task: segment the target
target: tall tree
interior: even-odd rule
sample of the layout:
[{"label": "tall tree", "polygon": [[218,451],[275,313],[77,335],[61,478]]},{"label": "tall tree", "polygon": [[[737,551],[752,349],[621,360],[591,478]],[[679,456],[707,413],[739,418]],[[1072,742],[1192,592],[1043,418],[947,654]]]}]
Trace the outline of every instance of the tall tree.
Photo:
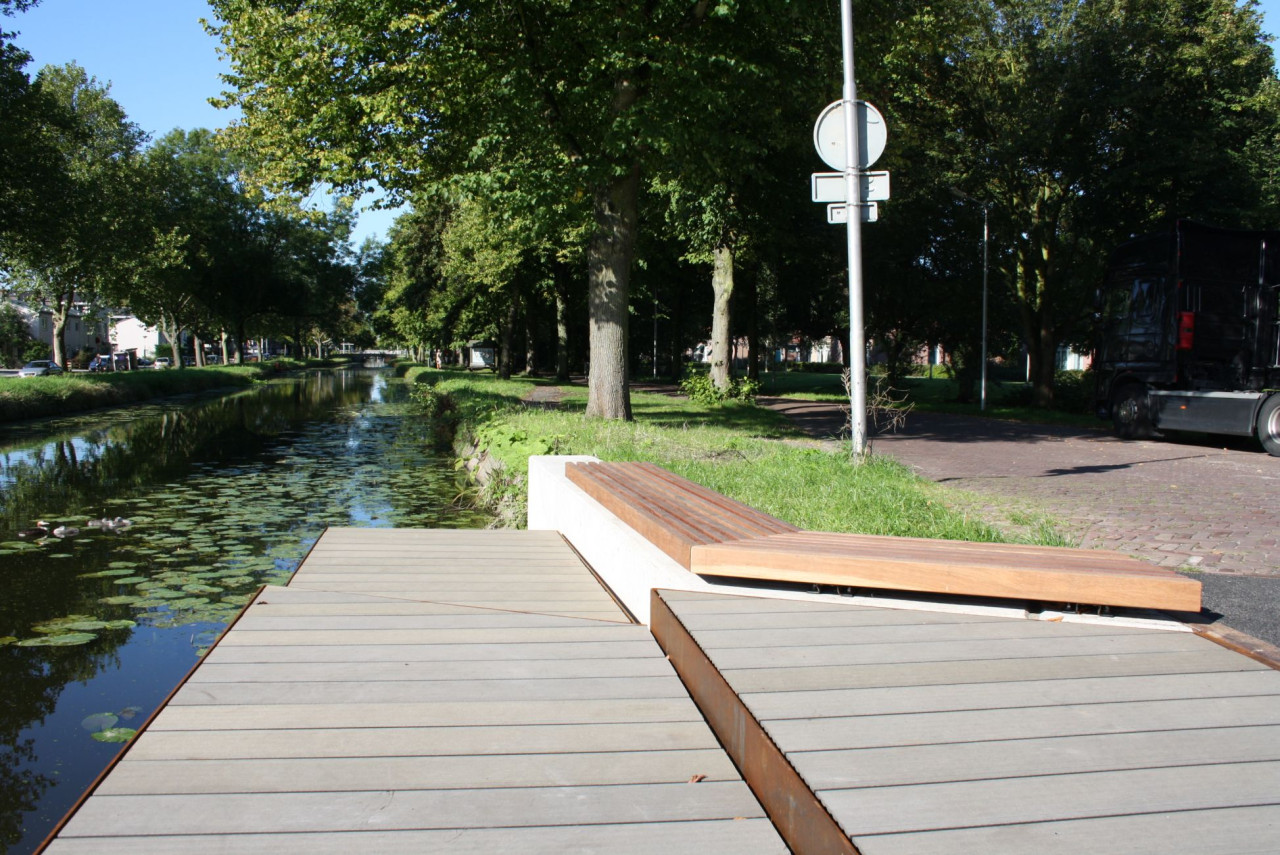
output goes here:
[{"label": "tall tree", "polygon": [[[56,107],[30,79],[24,69],[30,61],[30,55],[14,43],[15,33],[0,29],[0,133],[0,244],[20,233],[29,235],[38,233],[50,223],[54,215],[52,207],[41,203],[43,193],[59,180],[48,131],[50,124],[58,120]],[[23,0],[0,0],[0,15],[9,16],[34,4]]]},{"label": "tall tree", "polygon": [[56,213],[41,229],[12,237],[4,245],[5,259],[20,289],[47,306],[53,315],[53,355],[60,364],[65,359],[63,336],[68,316],[77,303],[88,303],[134,279],[167,249],[157,240],[147,210],[138,153],[145,136],[110,96],[108,87],[89,77],[79,66],[45,67],[34,81],[56,109],[53,119],[40,130],[47,141],[57,179],[44,193],[40,203]]},{"label": "tall tree", "polygon": [[513,3],[411,3],[406,0],[211,0],[223,23],[214,27],[232,62],[230,103],[243,109],[240,138],[272,155],[266,177],[278,186],[300,187],[320,178],[345,187],[363,187],[373,180],[404,195],[421,186],[423,178],[497,165],[514,172],[525,193],[550,205],[578,195],[591,201],[593,226],[587,252],[591,353],[588,414],[608,418],[629,418],[627,350],[630,275],[638,225],[638,201],[644,169],[676,148],[698,145],[707,135],[702,115],[689,107],[699,101],[703,77],[726,57],[699,33],[711,19],[729,23],[740,10],[734,2],[658,0],[633,8],[599,0],[567,4],[560,0],[525,0]]}]

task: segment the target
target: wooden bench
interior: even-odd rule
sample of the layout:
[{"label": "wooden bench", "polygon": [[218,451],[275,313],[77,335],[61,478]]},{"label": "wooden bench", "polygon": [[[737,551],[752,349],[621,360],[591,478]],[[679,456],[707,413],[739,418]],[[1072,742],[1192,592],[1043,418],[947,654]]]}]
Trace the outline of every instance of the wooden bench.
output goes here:
[{"label": "wooden bench", "polygon": [[569,463],[564,470],[569,480],[688,570],[701,575],[957,595],[1025,599],[1044,602],[1197,611],[1201,608],[1201,585],[1197,581],[1119,553],[1108,551],[805,531],[649,463]]}]

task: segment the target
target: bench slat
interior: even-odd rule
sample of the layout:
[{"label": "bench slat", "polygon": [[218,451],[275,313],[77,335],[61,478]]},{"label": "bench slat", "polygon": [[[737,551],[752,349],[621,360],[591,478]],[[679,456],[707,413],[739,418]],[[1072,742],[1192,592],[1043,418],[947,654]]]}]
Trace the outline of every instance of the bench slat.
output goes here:
[{"label": "bench slat", "polygon": [[565,467],[568,479],[684,567],[689,568],[690,550],[695,544],[727,542],[776,533],[797,531],[796,527],[651,464],[641,463],[573,463]]},{"label": "bench slat", "polygon": [[1006,544],[805,531],[650,463],[568,463],[564,469],[569,480],[685,568],[701,575],[1053,602],[1194,611],[1200,610],[1201,583],[1116,552],[1018,544]]},{"label": "bench slat", "polygon": [[869,536],[802,532],[797,535],[777,535],[728,543],[700,545],[692,548],[690,569],[699,575],[876,588],[957,595],[1027,599],[1049,602],[1200,611],[1201,584],[1174,572],[1141,566],[1134,569],[1087,565],[1087,550],[1081,561],[1040,560],[1011,561],[997,549],[987,552],[953,541],[932,541],[936,550],[894,549],[895,538],[884,538],[873,548],[867,547]]}]

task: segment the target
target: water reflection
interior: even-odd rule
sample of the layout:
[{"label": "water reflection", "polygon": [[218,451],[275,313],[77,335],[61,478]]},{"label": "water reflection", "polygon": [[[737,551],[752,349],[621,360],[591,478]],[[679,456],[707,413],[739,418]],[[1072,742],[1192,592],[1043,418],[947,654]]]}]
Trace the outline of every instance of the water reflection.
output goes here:
[{"label": "water reflection", "polygon": [[[120,747],[102,740],[137,726],[176,684],[260,583],[283,583],[326,525],[479,527],[488,518],[452,504],[457,488],[450,462],[431,455],[429,427],[409,409],[402,385],[380,373],[347,370],[190,405],[60,422],[42,434],[26,429],[0,434],[0,683],[0,849],[32,850]],[[80,529],[74,537],[24,537],[39,519]],[[125,528],[90,528],[89,519],[130,519]]]}]

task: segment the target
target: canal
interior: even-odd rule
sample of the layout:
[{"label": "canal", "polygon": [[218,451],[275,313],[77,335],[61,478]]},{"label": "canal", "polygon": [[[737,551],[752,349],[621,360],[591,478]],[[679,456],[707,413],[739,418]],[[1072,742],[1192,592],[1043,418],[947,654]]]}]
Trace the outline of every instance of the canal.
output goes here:
[{"label": "canal", "polygon": [[326,526],[483,527],[490,518],[462,504],[452,460],[433,451],[429,425],[416,413],[403,383],[384,371],[350,370],[315,374],[212,400],[141,406],[0,431],[0,852],[32,852],[263,583],[284,584]]}]

